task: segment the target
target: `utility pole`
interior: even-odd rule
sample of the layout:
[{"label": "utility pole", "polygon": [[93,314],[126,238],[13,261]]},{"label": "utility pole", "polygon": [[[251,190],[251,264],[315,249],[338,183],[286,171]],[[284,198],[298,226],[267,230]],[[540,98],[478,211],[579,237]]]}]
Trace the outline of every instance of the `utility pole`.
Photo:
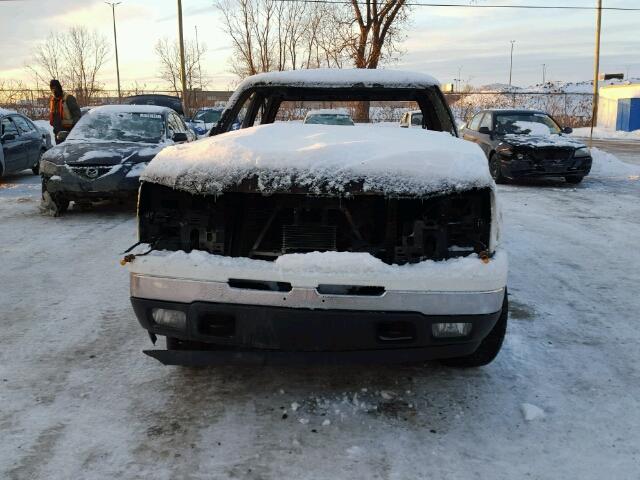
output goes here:
[{"label": "utility pole", "polygon": [[514,44],[516,43],[515,39],[510,41],[511,45],[510,63],[509,82],[509,86],[512,86],[512,80],[513,60],[513,56]]},{"label": "utility pole", "polygon": [[546,83],[546,64],[543,63],[542,66],[542,81],[543,87]]},{"label": "utility pole", "polygon": [[114,38],[115,50],[116,68],[117,76],[117,82],[118,96],[119,102],[121,99],[121,89],[119,68],[118,47],[117,40],[117,36],[115,14],[115,7],[122,2],[104,2],[109,5],[110,5],[112,9],[113,27]]},{"label": "utility pole", "polygon": [[596,34],[596,36],[594,70],[593,93],[593,100],[592,115],[590,133],[589,146],[592,147],[593,143],[593,131],[597,121],[598,109],[599,93],[598,86],[599,74],[600,52],[601,23],[602,13],[602,0],[597,0]]},{"label": "utility pole", "polygon": [[462,82],[461,75],[462,66],[461,65],[458,69],[458,74],[457,78],[454,78],[455,91],[458,92],[460,91],[461,83]]},{"label": "utility pole", "polygon": [[187,83],[185,65],[184,39],[183,34],[182,4],[181,0],[177,0],[178,16],[179,43],[180,59],[180,68],[182,88],[182,98],[184,114],[187,119],[189,117],[189,113],[187,95]]}]

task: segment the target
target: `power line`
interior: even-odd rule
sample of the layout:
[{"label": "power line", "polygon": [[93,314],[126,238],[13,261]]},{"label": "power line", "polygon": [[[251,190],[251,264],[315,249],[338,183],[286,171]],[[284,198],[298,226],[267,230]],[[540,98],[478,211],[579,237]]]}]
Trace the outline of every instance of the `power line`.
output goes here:
[{"label": "power line", "polygon": [[[530,5],[526,4],[516,5],[496,5],[474,4],[440,3],[406,2],[405,6],[444,8],[474,8],[513,9],[555,10],[571,10],[594,11],[599,9],[597,7],[581,6],[569,6],[565,5],[555,6]],[[283,3],[303,3],[322,4],[349,5],[353,3],[348,0],[274,0]],[[640,8],[626,7],[602,7],[601,11],[626,11],[624,12],[640,11]]]}]

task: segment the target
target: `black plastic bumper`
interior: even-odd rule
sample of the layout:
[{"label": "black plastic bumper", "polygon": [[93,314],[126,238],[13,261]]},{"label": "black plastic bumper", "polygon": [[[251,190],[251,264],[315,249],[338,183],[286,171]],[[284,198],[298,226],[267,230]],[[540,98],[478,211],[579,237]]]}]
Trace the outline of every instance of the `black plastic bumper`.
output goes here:
[{"label": "black plastic bumper", "polygon": [[[152,334],[171,337],[198,343],[198,350],[150,350],[144,352],[166,364],[192,365],[231,364],[307,364],[382,363],[415,362],[460,356],[473,353],[498,320],[501,312],[479,315],[427,315],[411,312],[393,312],[350,310],[317,310],[199,302],[185,304],[135,298],[130,298],[139,323]],[[183,311],[187,316],[186,329],[179,331],[156,324],[150,314],[155,307]],[[432,323],[472,323],[471,333],[465,337],[441,339],[432,336]]]},{"label": "black plastic bumper", "polygon": [[55,175],[48,175],[44,174],[44,180],[46,183],[46,188],[50,193],[62,195],[70,200],[88,198],[92,199],[123,198],[136,196],[139,188],[139,176],[127,177],[128,169],[121,168],[111,173],[106,174],[93,179],[85,178],[70,172],[64,167],[57,167]]},{"label": "black plastic bumper", "polygon": [[583,176],[588,175],[591,169],[592,161],[591,157],[572,158],[568,160],[556,161],[542,161],[538,162],[528,159],[518,160],[500,155],[502,174],[509,178],[548,177]]}]

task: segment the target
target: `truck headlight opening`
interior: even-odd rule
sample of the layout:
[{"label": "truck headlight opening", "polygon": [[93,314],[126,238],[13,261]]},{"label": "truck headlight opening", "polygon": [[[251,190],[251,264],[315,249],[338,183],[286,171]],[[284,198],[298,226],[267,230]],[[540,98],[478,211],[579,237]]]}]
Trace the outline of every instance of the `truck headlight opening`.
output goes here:
[{"label": "truck headlight opening", "polygon": [[472,327],[472,323],[433,323],[432,326],[432,335],[437,338],[447,338],[464,337],[468,335],[471,331]]},{"label": "truck headlight opening", "polygon": [[152,318],[157,325],[177,330],[186,330],[186,313],[182,311],[160,308],[154,308],[151,312]]}]

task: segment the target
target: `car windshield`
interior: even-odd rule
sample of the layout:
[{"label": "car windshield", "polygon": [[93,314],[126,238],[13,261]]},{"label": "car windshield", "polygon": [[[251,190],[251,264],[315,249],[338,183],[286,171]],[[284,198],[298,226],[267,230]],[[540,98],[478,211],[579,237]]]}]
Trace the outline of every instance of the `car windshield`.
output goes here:
[{"label": "car windshield", "polygon": [[199,121],[206,123],[215,123],[219,120],[221,115],[221,111],[217,110],[206,110],[197,113],[194,120]]},{"label": "car windshield", "polygon": [[307,117],[303,123],[307,124],[340,125],[351,126],[355,124],[349,115],[337,114],[314,114]]},{"label": "car windshield", "polygon": [[81,118],[81,119],[68,136],[69,140],[95,139],[109,141],[120,141],[150,143],[160,143],[165,130],[165,122],[164,117],[161,113],[119,112],[115,113],[97,112],[93,111]]},{"label": "car windshield", "polygon": [[560,134],[561,130],[554,120],[547,115],[542,113],[511,113],[507,114],[500,114],[496,115],[496,132],[500,134],[513,134],[536,135],[547,136],[551,134]]}]

